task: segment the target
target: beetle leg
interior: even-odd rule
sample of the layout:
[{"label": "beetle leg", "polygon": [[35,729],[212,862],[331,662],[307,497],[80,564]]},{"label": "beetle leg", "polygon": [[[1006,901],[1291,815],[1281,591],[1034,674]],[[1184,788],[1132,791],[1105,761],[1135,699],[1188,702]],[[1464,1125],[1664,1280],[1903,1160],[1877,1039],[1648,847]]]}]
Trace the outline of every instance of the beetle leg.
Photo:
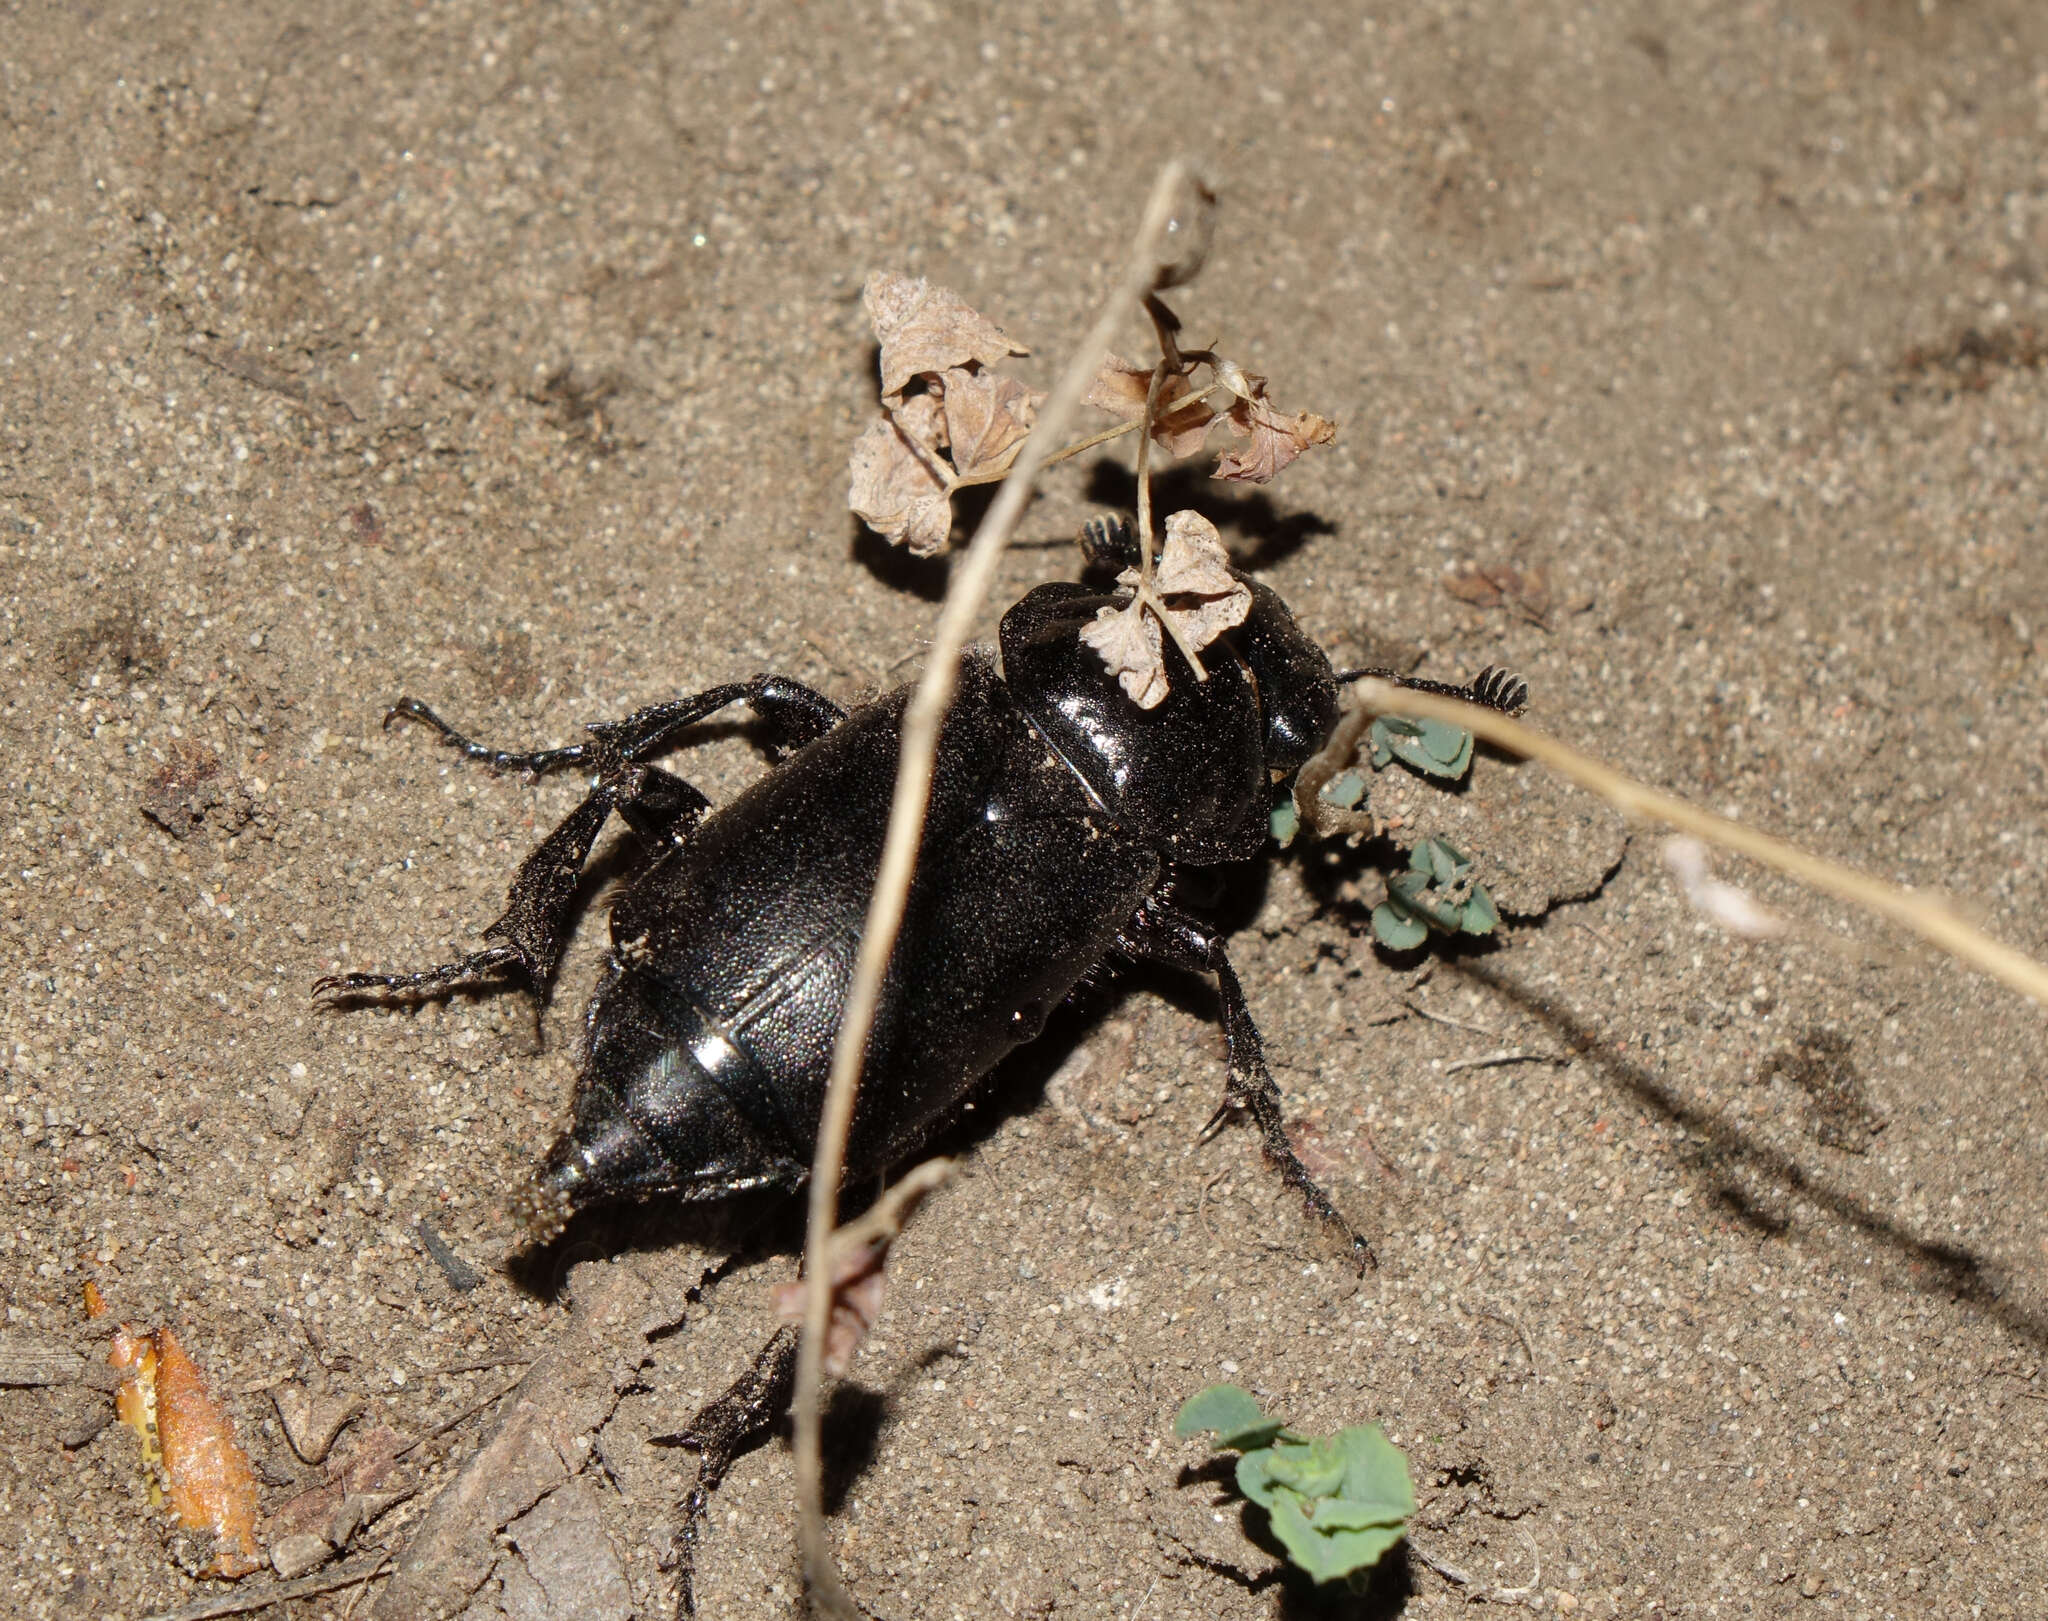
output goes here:
[{"label": "beetle leg", "polygon": [[591,732],[627,760],[660,751],[679,731],[736,702],[744,702],[777,725],[790,743],[801,746],[834,729],[845,717],[846,711],[832,700],[790,678],[766,673],[746,682],[726,684],[692,696],[653,705],[619,721],[592,725]]},{"label": "beetle leg", "polygon": [[1229,1081],[1217,1120],[1235,1110],[1247,1113],[1259,1130],[1264,1154],[1289,1186],[1300,1192],[1311,1212],[1338,1232],[1348,1244],[1361,1272],[1378,1264],[1369,1242],[1348,1223],[1299,1158],[1287,1136],[1280,1092],[1265,1064],[1262,1041],[1220,934],[1189,915],[1161,902],[1148,901],[1119,935],[1114,949],[1134,960],[1157,962],[1191,971],[1215,974],[1224,1026]]},{"label": "beetle leg", "polygon": [[494,749],[475,742],[453,728],[420,700],[401,696],[387,712],[382,725],[388,730],[393,720],[402,716],[427,724],[466,758],[505,772],[541,773],[564,765],[580,763],[588,757],[591,746],[582,744],[547,750],[519,752]]},{"label": "beetle leg", "polygon": [[448,964],[409,974],[350,973],[325,977],[315,983],[314,994],[376,991],[416,997],[436,995],[511,968],[521,969],[535,993],[543,993],[559,961],[566,939],[568,915],[585,860],[615,802],[614,791],[601,784],[541,842],[522,864],[510,888],[506,913],[484,931],[485,938],[502,942]]},{"label": "beetle leg", "polygon": [[1505,668],[1487,666],[1468,684],[1459,686],[1401,674],[1390,669],[1372,668],[1347,669],[1333,672],[1338,683],[1347,683],[1365,677],[1375,678],[1404,689],[1469,701],[1510,716],[1519,716],[1527,705],[1528,683]]},{"label": "beetle leg", "polygon": [[698,1479],[685,1500],[672,1546],[671,1562],[677,1573],[677,1616],[694,1617],[694,1561],[710,1499],[734,1461],[761,1441],[788,1408],[794,1384],[798,1329],[792,1324],[778,1329],[747,1369],[725,1392],[701,1409],[678,1436],[659,1438],[691,1447],[699,1452]]},{"label": "beetle leg", "polygon": [[572,765],[594,766],[597,780],[588,796],[523,862],[509,890],[507,911],[484,931],[485,939],[499,942],[451,963],[404,974],[353,972],[316,980],[314,994],[376,992],[409,997],[429,997],[517,969],[537,994],[546,992],[566,944],[571,909],[583,866],[606,819],[615,808],[634,831],[656,845],[681,843],[695,830],[710,802],[684,779],[657,767],[636,763],[638,756],[659,750],[683,729],[736,702],[746,702],[778,725],[789,741],[801,745],[833,729],[846,716],[839,704],[789,678],[767,674],[645,709],[621,721],[591,726],[592,742],[553,749],[523,752],[494,749],[469,739],[418,700],[402,696],[385,716],[385,725],[402,716],[424,722],[466,757],[500,770],[537,773]]}]

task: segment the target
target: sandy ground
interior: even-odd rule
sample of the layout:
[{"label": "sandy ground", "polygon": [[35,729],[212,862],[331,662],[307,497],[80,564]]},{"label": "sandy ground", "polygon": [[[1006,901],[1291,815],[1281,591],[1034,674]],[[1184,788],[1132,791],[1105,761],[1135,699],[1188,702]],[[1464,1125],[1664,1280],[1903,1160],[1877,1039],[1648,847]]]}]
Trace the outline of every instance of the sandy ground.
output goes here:
[{"label": "sandy ground", "polygon": [[[0,30],[0,745],[7,761],[0,904],[7,1330],[102,1353],[80,1291],[93,1278],[120,1319],[177,1325],[256,1457],[268,1511],[326,1479],[286,1444],[272,1392],[303,1387],[367,1404],[339,1446],[388,1425],[420,1490],[355,1535],[350,1552],[405,1545],[534,1355],[575,1342],[568,1286],[638,1290],[632,1348],[561,1455],[590,1468],[479,1555],[473,1616],[665,1614],[660,1556],[689,1457],[649,1445],[745,1364],[788,1254],[760,1254],[690,1305],[717,1238],[628,1213],[507,1274],[501,1197],[561,1119],[603,933],[592,910],[542,1032],[518,995],[326,1016],[307,987],[333,968],[440,961],[495,916],[510,869],[578,790],[490,777],[378,717],[409,691],[508,745],[553,742],[651,700],[773,667],[852,699],[908,677],[945,576],[864,541],[843,508],[845,454],[873,407],[862,277],[893,266],[955,286],[1034,347],[1041,380],[1086,324],[1158,161],[1183,146],[1207,153],[1226,202],[1218,250],[1183,314],[1344,433],[1258,497],[1180,481],[1341,660],[1396,656],[1446,678],[1504,661],[1533,682],[1535,717],[1666,786],[1896,879],[1949,889],[2004,939],[2046,949],[2041,528],[2048,254],[2048,14],[2032,4],[1857,3],[1234,6],[1062,6],[9,8]],[[1170,1422],[1186,1394],[1228,1376],[1314,1429],[1378,1417],[1414,1462],[1418,1548],[1558,1615],[2028,1616],[2048,1614],[2048,1050],[2038,1010],[1841,910],[1755,879],[1806,931],[1788,944],[1733,944],[1690,915],[1642,834],[1602,887],[1615,830],[1486,760],[1473,796],[1554,807],[1515,835],[1592,897],[1507,928],[1497,949],[1416,965],[1376,954],[1340,872],[1311,857],[1232,877],[1220,903],[1293,1115],[1384,1261],[1361,1285],[1263,1171],[1247,1130],[1196,1142],[1222,1080],[1207,991],[1141,975],[1074,1015],[980,1114],[964,1174],[905,1239],[882,1333],[840,1404],[835,1532],[852,1585],[877,1616],[1246,1617],[1307,1612]],[[0,1392],[0,1609],[29,1616],[141,1616],[205,1598],[147,1497],[134,1443],[89,1381]],[[741,1464],[718,1505],[700,1575],[708,1615],[793,1614],[788,1452],[778,1441]],[[1076,522],[1131,487],[1111,456],[1053,477],[998,592],[1073,573]],[[1359,1615],[1462,1613],[1457,1587],[1398,1555]],[[716,800],[764,768],[756,741],[729,728],[681,759]],[[1457,562],[1536,577],[1541,599],[1478,607],[1442,588]],[[421,1217],[484,1281],[458,1292],[415,1236]],[[371,1614],[377,1586],[298,1602],[293,1616]]]}]

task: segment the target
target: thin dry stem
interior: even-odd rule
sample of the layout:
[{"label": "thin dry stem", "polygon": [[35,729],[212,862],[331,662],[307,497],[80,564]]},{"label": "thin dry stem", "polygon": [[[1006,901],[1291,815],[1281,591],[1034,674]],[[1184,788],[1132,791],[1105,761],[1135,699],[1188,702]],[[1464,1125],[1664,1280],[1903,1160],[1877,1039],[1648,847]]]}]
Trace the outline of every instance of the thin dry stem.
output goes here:
[{"label": "thin dry stem", "polygon": [[[1140,547],[1140,566],[1134,606],[1141,611],[1147,607],[1188,662],[1198,682],[1208,680],[1207,671],[1195,647],[1185,635],[1154,586],[1155,550],[1152,527],[1150,454],[1159,396],[1167,377],[1174,372],[1177,356],[1164,353],[1152,372],[1140,424],[1142,432],[1136,456],[1137,524]],[[1161,330],[1162,347],[1171,342],[1169,334]]]},{"label": "thin dry stem", "polygon": [[[1041,471],[1064,462],[1095,448],[1137,431],[1144,425],[1140,419],[1132,419],[1073,442],[1048,455],[1040,465]],[[949,491],[994,483],[1007,477],[1022,449],[1021,441],[988,465],[966,475],[944,475]],[[1212,383],[1202,390],[1174,399],[1173,410],[1178,412],[1195,403],[1202,403],[1225,385]]]},{"label": "thin dry stem", "polygon": [[1156,420],[1158,397],[1167,374],[1167,360],[1163,357],[1153,369],[1140,422],[1142,430],[1136,455],[1137,525],[1140,548],[1141,591],[1149,591],[1153,573],[1154,547],[1151,509],[1150,460],[1153,427]]},{"label": "thin dry stem", "polygon": [[813,1604],[838,1621],[851,1621],[856,1611],[827,1546],[822,1505],[820,1410],[823,1353],[830,1308],[830,1268],[826,1261],[860,1074],[884,975],[898,935],[923,828],[941,723],[956,689],[959,657],[1039,470],[1089,385],[1117,329],[1154,282],[1169,224],[1190,184],[1188,168],[1178,160],[1168,164],[1153,187],[1128,264],[1088,335],[1061,377],[968,548],[940,613],[923,675],[905,711],[897,776],[887,834],[840,1025],[810,1180],[805,1255],[807,1291],[792,1410],[801,1550]]},{"label": "thin dry stem", "polygon": [[1939,896],[1911,892],[1810,853],[1792,844],[1653,789],[1539,731],[1491,709],[1463,701],[1403,689],[1369,677],[1351,687],[1353,704],[1339,728],[1352,748],[1374,715],[1433,718],[1465,729],[1517,755],[1536,759],[1632,816],[1664,824],[1750,858],[1818,890],[1869,909],[1904,926],[1946,952],[2041,1003],[2048,1004],[2048,968],[1971,927]]},{"label": "thin dry stem", "polygon": [[899,1235],[912,1212],[921,1201],[953,1178],[958,1162],[943,1156],[920,1163],[885,1191],[862,1216],[836,1229],[832,1236],[832,1257],[835,1262],[849,1251],[872,1243],[891,1242]]}]

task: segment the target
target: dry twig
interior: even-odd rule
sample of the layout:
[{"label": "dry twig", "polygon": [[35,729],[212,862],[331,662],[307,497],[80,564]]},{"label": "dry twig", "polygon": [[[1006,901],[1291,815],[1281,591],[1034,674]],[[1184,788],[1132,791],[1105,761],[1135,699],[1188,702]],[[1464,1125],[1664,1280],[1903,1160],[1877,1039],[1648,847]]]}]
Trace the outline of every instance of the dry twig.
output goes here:
[{"label": "dry twig", "polygon": [[217,1618],[248,1613],[301,1598],[316,1596],[368,1582],[381,1574],[392,1557],[388,1549],[364,1559],[295,1581],[237,1590],[230,1594],[200,1601],[181,1610],[149,1616],[144,1621],[213,1621]]},{"label": "dry twig", "polygon": [[1793,844],[1651,788],[1521,722],[1477,704],[1402,689],[1368,677],[1352,685],[1346,713],[1328,747],[1354,749],[1374,716],[1388,715],[1437,720],[1463,728],[1515,754],[1540,761],[1630,815],[1658,822],[1753,859],[1813,888],[1885,916],[2039,1003],[2048,1004],[2048,968],[1971,927],[1940,897],[1905,890],[1810,853]]},{"label": "dry twig", "polygon": [[1162,277],[1166,248],[1184,243],[1207,222],[1182,216],[1190,206],[1206,207],[1207,195],[1179,160],[1169,163],[1153,187],[1126,269],[1050,396],[969,546],[940,613],[924,672],[904,713],[898,771],[887,833],[837,1039],[810,1179],[805,1259],[808,1286],[792,1413],[801,1548],[812,1599],[826,1614],[849,1621],[856,1612],[827,1547],[822,1502],[820,1417],[823,1351],[831,1298],[827,1249],[836,1218],[846,1139],[883,977],[897,939],[927,808],[940,726],[956,689],[960,654],[992,581],[994,571],[1041,467],[1094,376],[1117,328]]}]

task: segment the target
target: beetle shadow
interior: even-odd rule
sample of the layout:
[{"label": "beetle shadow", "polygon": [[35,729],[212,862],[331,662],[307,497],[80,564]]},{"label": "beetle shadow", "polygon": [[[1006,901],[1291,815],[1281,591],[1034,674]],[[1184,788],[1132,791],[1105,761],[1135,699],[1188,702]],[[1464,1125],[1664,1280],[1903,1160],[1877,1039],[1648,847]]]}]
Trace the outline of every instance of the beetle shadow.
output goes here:
[{"label": "beetle shadow", "polygon": [[[874,1463],[884,1436],[894,1419],[895,1403],[890,1394],[843,1380],[836,1385],[825,1403],[821,1441],[821,1484],[825,1514],[839,1514],[853,1488]],[[787,1433],[786,1419],[777,1431]]]},{"label": "beetle shadow", "polygon": [[[1287,558],[1313,538],[1336,533],[1337,524],[1313,511],[1283,511],[1263,489],[1252,489],[1214,480],[1192,464],[1177,465],[1153,476],[1152,505],[1156,514],[1192,509],[1212,521],[1223,534],[1241,537],[1248,545],[1233,549],[1233,564],[1248,571],[1268,568]],[[1106,457],[1091,465],[1084,496],[1092,504],[1126,512],[1136,510],[1137,486],[1134,472]]]},{"label": "beetle shadow", "polygon": [[779,1254],[798,1255],[803,1243],[803,1202],[784,1193],[753,1192],[695,1204],[657,1197],[636,1203],[628,1198],[597,1203],[577,1210],[558,1234],[509,1253],[503,1264],[508,1281],[535,1301],[555,1301],[563,1297],[571,1270],[582,1261],[615,1259],[632,1254],[664,1254],[684,1245],[721,1256],[683,1296],[690,1306],[730,1274]]},{"label": "beetle shadow", "polygon": [[848,556],[890,590],[910,595],[932,605],[944,601],[950,577],[949,555],[918,556],[873,531],[857,517],[853,519]]}]

